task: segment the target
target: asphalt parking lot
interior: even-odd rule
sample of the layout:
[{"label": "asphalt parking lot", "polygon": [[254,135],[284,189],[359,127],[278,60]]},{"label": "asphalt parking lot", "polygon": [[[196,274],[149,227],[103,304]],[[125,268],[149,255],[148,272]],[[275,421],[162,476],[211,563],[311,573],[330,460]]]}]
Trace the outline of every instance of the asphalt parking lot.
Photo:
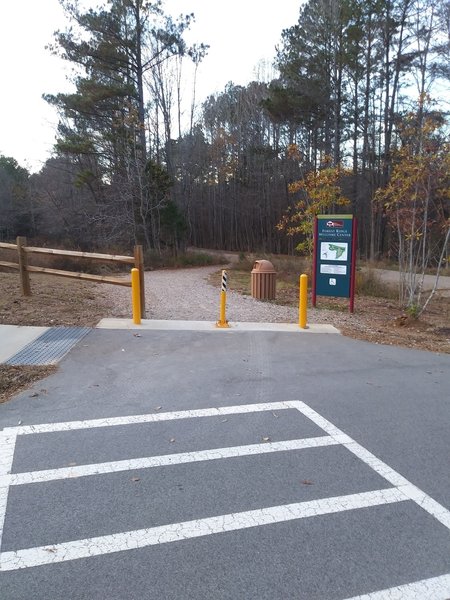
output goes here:
[{"label": "asphalt parking lot", "polygon": [[339,599],[425,598],[446,600],[450,595],[450,442],[450,362],[448,356],[367,344],[334,335],[301,336],[276,332],[136,332],[92,331],[64,358],[57,373],[34,387],[1,407],[0,522],[4,521],[0,558],[0,598],[7,600],[31,598],[117,599],[152,598]]}]

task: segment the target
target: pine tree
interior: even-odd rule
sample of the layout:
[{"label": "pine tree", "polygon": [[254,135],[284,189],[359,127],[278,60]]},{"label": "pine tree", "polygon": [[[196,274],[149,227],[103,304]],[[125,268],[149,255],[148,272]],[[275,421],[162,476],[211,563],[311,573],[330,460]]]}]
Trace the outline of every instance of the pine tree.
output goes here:
[{"label": "pine tree", "polygon": [[149,3],[142,0],[109,0],[107,6],[97,10],[81,11],[76,3],[60,0],[74,25],[68,32],[56,32],[56,43],[51,49],[76,66],[75,93],[47,95],[46,100],[58,108],[62,118],[58,127],[57,152],[71,157],[79,169],[79,183],[88,187],[95,203],[122,215],[122,223],[130,240],[152,246],[157,245],[158,230],[152,224],[154,210],[159,209],[158,201],[151,198],[152,188],[148,181],[146,168],[151,145],[146,124],[148,106],[151,101],[146,92],[146,81],[154,69],[174,55],[181,55],[188,51],[182,37],[193,15],[186,16],[177,22],[166,16],[161,7],[161,2]]}]

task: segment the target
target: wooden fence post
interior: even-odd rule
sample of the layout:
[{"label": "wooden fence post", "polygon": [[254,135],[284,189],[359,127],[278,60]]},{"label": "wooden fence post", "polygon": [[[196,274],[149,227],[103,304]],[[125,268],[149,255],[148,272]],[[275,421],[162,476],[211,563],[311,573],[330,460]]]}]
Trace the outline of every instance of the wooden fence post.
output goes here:
[{"label": "wooden fence post", "polygon": [[138,245],[133,248],[134,250],[135,268],[139,269],[140,292],[141,310],[141,314],[142,318],[145,318],[145,289],[144,270],[144,266],[143,245]]},{"label": "wooden fence post", "polygon": [[31,296],[31,290],[29,274],[27,270],[27,255],[23,247],[27,245],[27,238],[19,235],[16,239],[17,248],[18,252],[18,257],[19,271],[22,293],[25,296]]}]

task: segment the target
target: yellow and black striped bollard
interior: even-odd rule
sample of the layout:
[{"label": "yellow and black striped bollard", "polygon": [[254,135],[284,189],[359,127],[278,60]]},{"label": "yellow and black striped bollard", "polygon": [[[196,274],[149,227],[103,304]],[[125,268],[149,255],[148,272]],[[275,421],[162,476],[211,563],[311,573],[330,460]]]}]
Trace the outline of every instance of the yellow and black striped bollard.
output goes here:
[{"label": "yellow and black striped bollard", "polygon": [[216,327],[223,328],[228,328],[229,326],[228,322],[226,319],[226,302],[227,280],[227,274],[226,270],[222,270],[222,280],[220,302],[220,314],[219,321],[216,322]]}]

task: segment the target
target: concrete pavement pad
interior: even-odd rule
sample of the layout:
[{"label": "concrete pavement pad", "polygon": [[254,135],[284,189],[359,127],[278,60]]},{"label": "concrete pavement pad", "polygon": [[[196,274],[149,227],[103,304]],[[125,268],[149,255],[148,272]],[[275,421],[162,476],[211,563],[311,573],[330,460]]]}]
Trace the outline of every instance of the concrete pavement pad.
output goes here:
[{"label": "concrete pavement pad", "polygon": [[31,342],[37,339],[38,337],[49,329],[48,327],[27,326],[7,325],[0,325],[0,364],[6,361]]},{"label": "concrete pavement pad", "polygon": [[142,320],[141,325],[135,325],[131,319],[106,318],[97,323],[97,328],[102,329],[107,329],[130,330],[128,329],[179,331],[258,331],[292,332],[299,333],[317,333],[340,334],[339,330],[333,326],[328,324],[309,324],[306,329],[301,329],[297,324],[291,323],[265,323],[243,322],[234,322],[230,323],[228,328],[223,328],[217,327],[215,322],[205,321],[157,320]]}]

